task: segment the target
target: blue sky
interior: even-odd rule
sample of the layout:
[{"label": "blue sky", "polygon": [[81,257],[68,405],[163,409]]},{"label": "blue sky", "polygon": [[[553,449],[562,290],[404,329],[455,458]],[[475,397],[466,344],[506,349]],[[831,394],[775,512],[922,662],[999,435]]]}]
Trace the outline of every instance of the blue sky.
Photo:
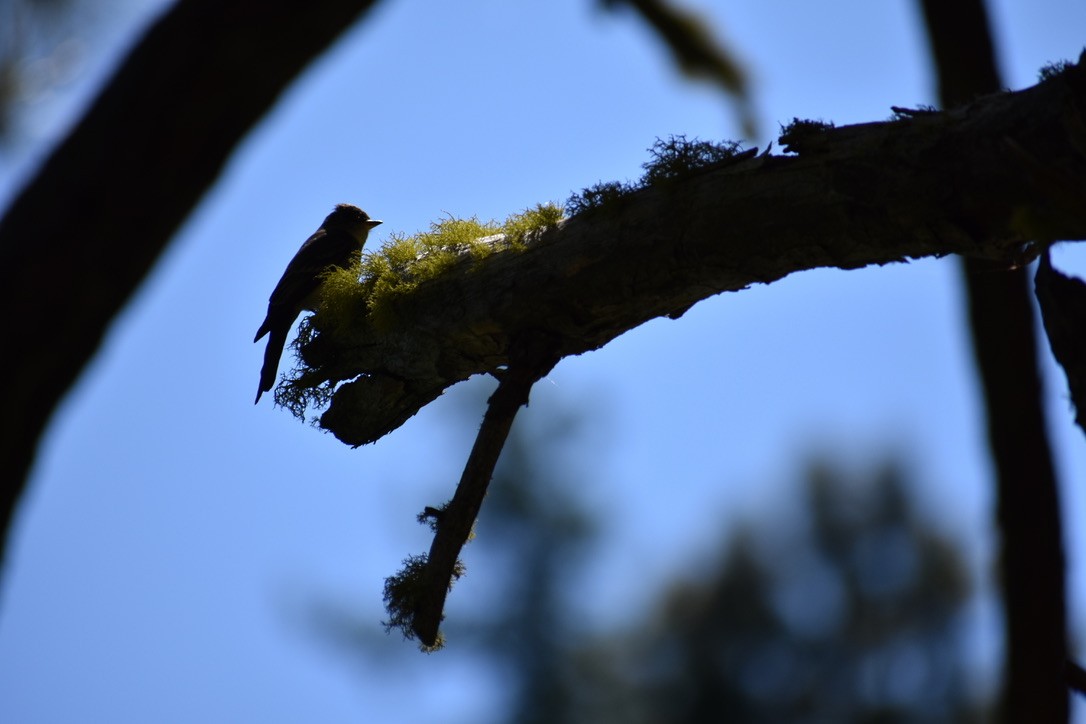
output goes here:
[{"label": "blue sky", "polygon": [[[413,515],[450,495],[475,430],[453,411],[479,390],[455,389],[378,444],[354,451],[268,404],[252,405],[263,347],[250,343],[272,288],[295,249],[337,202],[354,202],[385,222],[375,235],[420,229],[445,214],[497,218],[601,180],[636,178],[653,138],[680,133],[708,139],[739,138],[735,113],[708,88],[682,81],[655,40],[631,15],[602,13],[589,0],[439,3],[387,0],[307,72],[249,137],[123,314],[49,429],[11,540],[0,609],[0,720],[21,722],[106,721],[398,721],[389,706],[411,696],[410,722],[442,711],[442,721],[483,721],[501,699],[492,672],[455,648],[390,670],[353,666],[298,629],[288,612],[296,597],[329,592],[354,603],[379,632],[382,580],[430,542]],[[567,451],[594,487],[581,491],[588,508],[608,516],[585,582],[590,616],[636,615],[649,604],[654,584],[690,568],[739,515],[770,512],[788,504],[787,485],[812,450],[845,453],[859,465],[889,451],[903,453],[924,485],[919,497],[945,529],[968,545],[979,573],[992,563],[989,469],[954,260],[927,261],[857,271],[822,270],[704,301],[678,321],[655,320],[598,351],[560,362],[517,423],[534,426],[573,407],[584,413],[579,442]],[[887,118],[891,107],[933,103],[925,40],[911,1],[817,3],[766,0],[756,3],[694,3],[749,67],[763,144],[794,116],[848,123]],[[57,96],[27,110],[26,145],[5,157],[0,192],[4,198],[67,124],[117,54],[158,5],[129,1],[87,31],[84,71]],[[1078,0],[1001,1],[992,5],[1004,79],[1014,89],[1032,84],[1045,61],[1076,57],[1086,42],[1086,6]],[[1086,470],[1083,435],[1071,425],[1063,375],[1048,361],[1047,393],[1064,492],[1074,613],[1086,609],[1083,517]],[[450,615],[487,605],[469,573],[453,592]],[[974,655],[991,660],[993,613],[981,607]],[[1065,265],[1086,274],[1086,263],[1064,253]],[[1086,636],[1080,616],[1073,618],[1080,653]]]}]

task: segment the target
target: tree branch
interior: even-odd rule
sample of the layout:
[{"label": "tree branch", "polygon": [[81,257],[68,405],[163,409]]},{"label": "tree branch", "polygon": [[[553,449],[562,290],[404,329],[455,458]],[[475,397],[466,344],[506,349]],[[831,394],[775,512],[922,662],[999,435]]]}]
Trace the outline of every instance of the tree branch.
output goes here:
[{"label": "tree branch", "polygon": [[[499,376],[499,386],[488,401],[488,408],[453,498],[441,511],[427,511],[424,515],[432,520],[436,532],[425,563],[417,562],[406,574],[418,576],[409,586],[411,593],[398,599],[391,591],[386,596],[390,611],[406,632],[407,626],[427,649],[440,647],[439,625],[442,619],[445,600],[454,579],[460,576],[459,554],[470,536],[498,460],[519,408],[527,405],[531,387],[549,372],[558,361],[553,349],[553,342],[548,335],[529,332],[514,343],[512,364]],[[402,578],[395,577],[389,580],[394,584]]]},{"label": "tree branch", "polygon": [[891,121],[836,128],[796,123],[781,139],[797,156],[759,156],[638,192],[545,232],[524,250],[509,249],[475,264],[468,259],[395,305],[396,323],[379,326],[369,318],[343,334],[320,334],[301,349],[307,383],[352,380],[338,387],[319,424],[352,446],[372,442],[400,425],[453,383],[509,363],[510,340],[524,329],[542,329],[557,339],[561,357],[586,352],[655,317],[673,315],[708,296],[777,280],[793,272],[820,267],[852,268],[954,253],[1000,259],[1016,258],[1042,225],[1048,238],[1086,239],[1086,215],[1053,212],[1010,144],[1044,167],[1054,167],[1086,190],[1086,158],[1073,130],[1086,116],[1086,64],[1081,63],[1026,91],[992,95],[947,112],[913,112]]}]

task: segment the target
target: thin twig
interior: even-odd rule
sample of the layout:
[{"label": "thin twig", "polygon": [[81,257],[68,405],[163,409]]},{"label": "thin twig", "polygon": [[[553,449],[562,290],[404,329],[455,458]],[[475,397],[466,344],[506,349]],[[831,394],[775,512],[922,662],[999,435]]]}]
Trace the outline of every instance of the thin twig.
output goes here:
[{"label": "thin twig", "polygon": [[514,348],[510,364],[501,376],[498,387],[488,401],[488,408],[454,496],[443,510],[428,514],[435,524],[436,532],[425,566],[421,574],[419,593],[411,628],[425,647],[435,647],[439,640],[439,627],[446,598],[454,577],[458,576],[457,565],[460,552],[470,536],[498,460],[518,410],[528,404],[529,394],[534,383],[550,372],[559,359],[554,345],[546,334],[524,335]]}]

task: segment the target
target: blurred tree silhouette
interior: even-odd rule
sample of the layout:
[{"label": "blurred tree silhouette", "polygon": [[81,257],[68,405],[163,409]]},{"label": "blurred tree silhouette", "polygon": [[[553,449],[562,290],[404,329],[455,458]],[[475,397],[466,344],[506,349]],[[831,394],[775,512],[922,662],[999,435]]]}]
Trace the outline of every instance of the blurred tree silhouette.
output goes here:
[{"label": "blurred tree silhouette", "polygon": [[955,544],[932,529],[909,503],[906,491],[915,489],[898,464],[888,461],[872,473],[850,477],[830,463],[812,463],[802,489],[809,501],[801,507],[801,520],[751,522],[727,541],[717,570],[706,570],[705,580],[673,584],[661,597],[656,614],[642,628],[587,645],[579,653],[585,677],[575,696],[583,701],[584,721],[663,722],[965,722],[982,720],[980,708],[967,696],[967,667],[959,645],[964,606],[971,593],[970,579]]},{"label": "blurred tree silhouette", "polygon": [[[541,722],[645,723],[666,722],[976,722],[988,713],[970,689],[970,671],[960,643],[973,586],[957,543],[935,529],[908,499],[917,486],[900,463],[890,459],[872,469],[850,474],[828,457],[813,462],[794,488],[801,501],[769,519],[749,520],[723,541],[720,552],[696,580],[677,580],[659,593],[654,614],[615,633],[586,633],[571,580],[591,553],[593,522],[576,497],[580,475],[561,461],[561,441],[578,436],[576,417],[558,414],[538,427],[515,425],[470,548],[467,582],[489,598],[474,622],[460,614],[448,627],[458,650],[472,649],[493,660],[505,678],[501,687],[512,703],[503,721],[518,724]],[[378,652],[386,666],[397,653],[355,633],[374,627],[347,614],[337,621],[322,615],[315,619],[326,638],[365,656]],[[401,646],[405,666],[414,658]]]},{"label": "blurred tree silhouette", "polygon": [[473,628],[510,675],[515,704],[509,720],[521,724],[538,724],[574,720],[576,711],[572,694],[579,685],[570,664],[575,657],[570,577],[577,573],[577,564],[586,553],[594,524],[570,490],[579,481],[575,471],[562,470],[554,458],[562,441],[576,437],[577,418],[559,413],[542,431],[525,433],[523,424],[516,426],[503,452],[480,523],[478,544],[488,556],[496,553],[505,559],[502,566],[488,560],[484,575],[505,581],[504,596],[492,618],[477,620]]},{"label": "blurred tree silhouette", "polygon": [[[578,415],[557,409],[552,417],[524,419],[514,426],[502,454],[483,511],[476,525],[477,537],[466,549],[467,577],[463,583],[477,599],[476,618],[462,612],[442,626],[456,646],[440,653],[441,657],[458,656],[474,661],[479,655],[495,664],[494,669],[505,674],[499,688],[514,703],[509,722],[557,722],[573,720],[577,672],[570,666],[577,656],[570,579],[579,572],[578,563],[588,557],[594,524],[573,493],[575,487],[588,489],[573,465],[562,465],[562,448],[580,435]],[[421,665],[416,650],[401,644],[397,637],[379,635],[374,620],[359,612],[366,606],[318,595],[301,614],[300,622],[319,638],[342,653],[365,662],[380,660],[381,668],[401,667],[405,672]],[[472,425],[477,408],[486,395],[468,396],[457,410],[456,425]]]},{"label": "blurred tree silhouette", "polygon": [[561,486],[545,479],[547,467],[531,454],[549,446],[520,438],[509,452],[486,512],[478,547],[499,546],[508,557],[505,613],[482,625],[481,634],[519,691],[507,721],[522,724],[534,722],[969,722],[982,720],[983,709],[968,691],[968,668],[960,646],[965,607],[973,588],[957,544],[933,529],[906,497],[916,487],[898,463],[889,460],[873,471],[849,476],[832,462],[813,462],[799,488],[806,499],[791,519],[750,521],[725,542],[717,567],[705,571],[702,580],[676,582],[661,593],[654,616],[621,632],[585,640],[568,598],[568,566],[583,553],[588,524]]}]

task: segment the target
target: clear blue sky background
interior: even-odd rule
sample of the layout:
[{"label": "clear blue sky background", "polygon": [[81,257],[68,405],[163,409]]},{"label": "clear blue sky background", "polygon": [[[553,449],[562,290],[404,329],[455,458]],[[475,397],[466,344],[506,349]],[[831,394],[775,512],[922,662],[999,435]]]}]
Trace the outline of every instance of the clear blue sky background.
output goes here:
[{"label": "clear blue sky background", "polygon": [[[457,648],[387,666],[383,647],[412,649],[380,634],[382,583],[406,554],[424,551],[430,540],[414,513],[449,496],[475,430],[453,411],[480,391],[455,390],[374,446],[352,450],[268,404],[252,406],[263,346],[250,343],[272,287],[297,247],[336,202],[353,202],[386,222],[377,232],[417,230],[445,214],[497,218],[601,180],[636,178],[653,138],[680,133],[710,139],[739,137],[734,112],[709,89],[680,80],[658,42],[630,15],[601,13],[590,0],[444,3],[386,0],[301,78],[245,143],[125,312],[48,431],[11,543],[0,606],[0,719],[7,722],[486,721],[504,702],[497,674]],[[830,449],[863,464],[890,450],[902,453],[925,484],[919,496],[941,525],[968,546],[978,576],[992,564],[989,470],[954,260],[927,261],[859,271],[818,271],[702,302],[680,320],[653,322],[588,355],[564,360],[538,389],[518,424],[533,425],[572,408],[585,414],[578,441],[567,452],[594,487],[582,491],[584,504],[607,519],[581,591],[593,618],[635,617],[649,604],[655,585],[690,567],[739,515],[772,512],[793,493],[782,481],[795,476],[809,451]],[[885,119],[893,106],[933,103],[926,44],[913,1],[762,2],[696,4],[751,71],[762,145],[794,116],[846,123]],[[128,1],[87,25],[82,72],[56,96],[26,110],[23,146],[4,157],[3,199],[63,130],[102,75],[161,4]],[[991,3],[1004,79],[1014,89],[1032,84],[1045,61],[1076,57],[1086,42],[1086,5],[1079,0],[999,1]],[[1086,456],[1082,434],[1071,425],[1063,375],[1047,361],[1051,425],[1064,482],[1075,641],[1083,653]],[[375,659],[351,662],[317,642],[292,615],[298,600],[327,594],[350,602],[375,631]],[[996,613],[978,604],[972,655],[990,662],[998,653]],[[450,612],[486,610],[486,594],[468,575],[453,592]]]}]

